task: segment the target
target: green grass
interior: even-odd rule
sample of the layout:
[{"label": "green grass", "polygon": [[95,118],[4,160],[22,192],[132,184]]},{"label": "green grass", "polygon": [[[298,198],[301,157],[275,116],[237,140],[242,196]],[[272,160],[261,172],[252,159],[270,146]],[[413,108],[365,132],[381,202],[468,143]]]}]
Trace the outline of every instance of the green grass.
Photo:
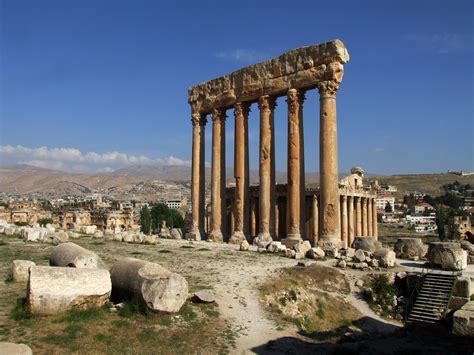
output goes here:
[{"label": "green grass", "polygon": [[14,309],[13,309],[11,314],[11,318],[17,321],[19,321],[32,318],[32,314],[26,303],[26,299],[22,298],[20,298],[16,300],[16,301]]},{"label": "green grass", "polygon": [[62,316],[56,320],[56,322],[75,323],[81,322],[85,322],[93,320],[97,320],[103,317],[108,311],[105,307],[100,308],[93,308],[85,310],[81,310],[75,309],[69,311]]},{"label": "green grass", "polygon": [[0,239],[0,246],[4,246],[8,244],[4,239]]},{"label": "green grass", "polygon": [[183,245],[185,246],[181,246],[180,248],[185,249],[194,249],[194,247],[189,245]]},{"label": "green grass", "polygon": [[141,304],[133,300],[128,300],[123,302],[123,307],[118,310],[118,314],[122,317],[127,318],[133,317],[139,315],[150,315],[154,313],[144,305]]},{"label": "green grass", "polygon": [[107,243],[99,241],[95,241],[90,244],[95,245],[104,245]]},{"label": "green grass", "polygon": [[160,250],[157,252],[162,253],[172,253],[172,251],[164,249]]},{"label": "green grass", "polygon": [[201,248],[197,249],[197,251],[208,251],[211,249],[207,248]]},{"label": "green grass", "polygon": [[187,322],[189,322],[195,319],[196,319],[197,315],[191,308],[188,303],[185,303],[181,308],[179,312],[179,313],[183,319]]}]

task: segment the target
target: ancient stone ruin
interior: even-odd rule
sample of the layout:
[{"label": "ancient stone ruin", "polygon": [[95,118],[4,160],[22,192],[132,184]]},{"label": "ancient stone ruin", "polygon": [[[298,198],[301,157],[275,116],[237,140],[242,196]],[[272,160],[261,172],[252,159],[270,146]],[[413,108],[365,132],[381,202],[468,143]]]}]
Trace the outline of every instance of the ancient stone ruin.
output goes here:
[{"label": "ancient stone ruin", "polygon": [[[361,186],[346,184],[339,185],[338,174],[337,130],[336,119],[336,93],[343,78],[343,65],[350,59],[346,47],[339,39],[326,43],[295,49],[273,59],[241,69],[232,73],[189,88],[189,102],[191,106],[193,130],[192,157],[192,227],[186,238],[199,241],[205,234],[211,242],[227,240],[231,243],[240,243],[247,237],[255,237],[254,243],[265,246],[277,236],[287,246],[295,245],[303,239],[308,239],[323,246],[347,247],[356,236],[377,236],[377,225],[375,195]],[[305,99],[305,91],[318,88],[320,96],[320,190],[306,190],[305,185],[304,143],[303,136],[303,103]],[[285,95],[288,106],[288,184],[275,186],[275,148],[274,115],[276,99]],[[260,114],[259,187],[249,187],[248,117],[252,103],[258,103]],[[226,191],[225,180],[225,129],[226,111],[233,108],[235,120],[235,147],[234,166],[235,188]],[[212,150],[211,219],[209,229],[205,221],[204,174],[205,130],[209,113],[212,119]],[[363,176],[363,170],[354,169],[353,175]]]}]

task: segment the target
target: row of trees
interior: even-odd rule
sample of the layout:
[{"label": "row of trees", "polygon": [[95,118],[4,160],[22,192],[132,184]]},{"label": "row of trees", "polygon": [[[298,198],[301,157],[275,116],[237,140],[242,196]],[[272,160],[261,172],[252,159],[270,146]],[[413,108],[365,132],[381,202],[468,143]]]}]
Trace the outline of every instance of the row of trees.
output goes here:
[{"label": "row of trees", "polygon": [[168,208],[168,206],[162,203],[157,204],[152,206],[151,209],[147,206],[142,207],[140,214],[140,223],[141,231],[145,234],[149,234],[153,231],[157,231],[159,229],[162,222],[166,220],[166,225],[171,228],[183,228],[185,223],[183,218],[177,210]]}]

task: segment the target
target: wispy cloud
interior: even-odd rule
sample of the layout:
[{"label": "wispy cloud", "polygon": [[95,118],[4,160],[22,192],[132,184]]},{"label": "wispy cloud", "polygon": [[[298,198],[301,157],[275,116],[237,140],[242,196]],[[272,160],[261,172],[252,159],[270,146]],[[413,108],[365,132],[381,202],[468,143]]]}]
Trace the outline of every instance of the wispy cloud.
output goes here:
[{"label": "wispy cloud", "polygon": [[119,168],[136,165],[169,165],[190,166],[192,162],[172,156],[164,158],[151,158],[144,155],[131,155],[124,153],[115,151],[103,153],[91,152],[84,153],[75,148],[49,148],[44,146],[37,148],[31,148],[20,145],[14,146],[6,145],[0,147],[0,158],[6,162],[11,164],[16,163],[26,164],[49,169],[72,171],[86,171],[109,172]]},{"label": "wispy cloud", "polygon": [[214,53],[214,57],[221,59],[230,60],[235,62],[248,63],[255,62],[263,60],[269,56],[265,53],[257,50],[245,49],[238,48],[231,50],[221,51]]},{"label": "wispy cloud", "polygon": [[412,45],[416,46],[416,49],[434,54],[457,54],[472,50],[472,45],[467,39],[460,35],[455,33],[443,33],[441,34],[434,34],[430,35],[420,34],[408,34],[403,37],[404,40]]}]

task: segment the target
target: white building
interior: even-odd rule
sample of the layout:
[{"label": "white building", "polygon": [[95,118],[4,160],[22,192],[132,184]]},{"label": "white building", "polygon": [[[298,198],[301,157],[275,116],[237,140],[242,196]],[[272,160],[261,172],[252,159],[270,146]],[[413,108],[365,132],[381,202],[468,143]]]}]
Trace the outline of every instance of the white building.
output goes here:
[{"label": "white building", "polygon": [[392,206],[393,210],[395,206],[395,198],[392,196],[385,196],[383,197],[377,197],[375,201],[376,201],[376,203],[377,209],[384,210],[388,203]]},{"label": "white building", "polygon": [[182,206],[182,200],[178,199],[173,199],[175,200],[167,200],[166,203],[167,207],[171,209],[180,209]]}]

